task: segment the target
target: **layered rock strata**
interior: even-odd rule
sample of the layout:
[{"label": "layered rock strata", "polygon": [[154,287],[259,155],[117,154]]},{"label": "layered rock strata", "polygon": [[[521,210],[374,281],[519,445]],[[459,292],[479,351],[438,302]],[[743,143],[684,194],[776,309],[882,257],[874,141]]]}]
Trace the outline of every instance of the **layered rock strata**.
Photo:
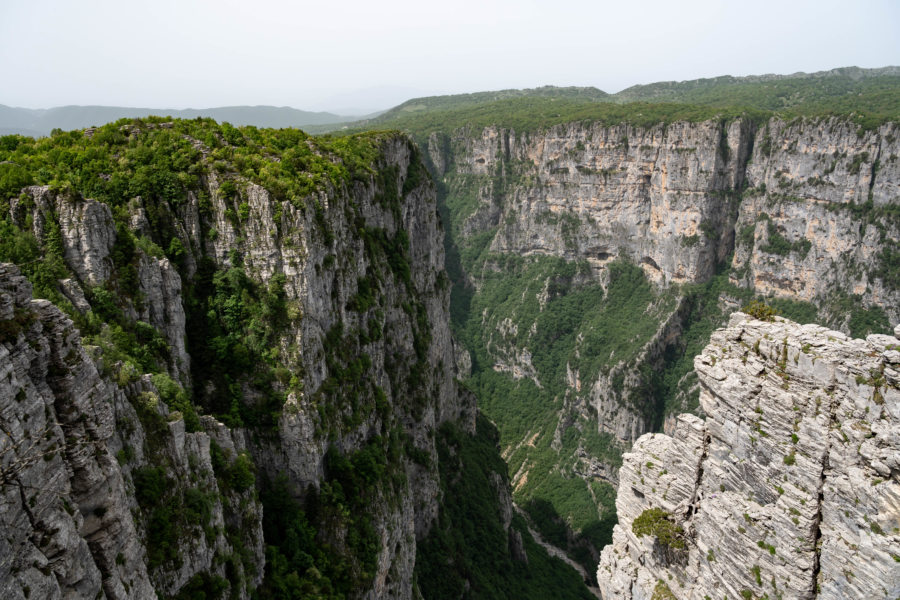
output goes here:
[{"label": "layered rock strata", "polygon": [[[785,121],[775,118],[759,125],[747,119],[647,126],[570,123],[532,134],[496,127],[433,135],[426,146],[435,169],[450,183],[450,194],[475,193],[476,207],[461,230],[462,237],[496,228],[490,247],[494,251],[521,254],[546,254],[590,262],[597,268],[619,256],[641,265],[652,281],[662,284],[705,281],[741,238],[732,265],[737,269],[750,268],[749,279],[739,280],[763,293],[803,300],[824,300],[833,287],[883,307],[897,320],[898,291],[874,271],[879,251],[900,239],[897,223],[883,212],[900,203],[900,133],[895,122],[865,132],[849,121],[837,119]],[[753,236],[745,231],[766,213],[776,232],[794,246],[774,246],[763,227]]]},{"label": "layered rock strata", "polygon": [[[706,420],[688,414],[678,417],[671,436],[651,433],[640,438],[624,458],[616,503],[619,521],[612,544],[604,548],[597,574],[604,599],[685,598],[895,598],[900,591],[900,395],[900,338],[875,334],[862,341],[816,325],[801,326],[782,319],[766,323],[735,312],[726,328],[717,331],[702,354],[695,359]],[[678,529],[675,538],[633,527],[638,517],[646,524],[651,509],[662,509],[670,526]]]},{"label": "layered rock strata", "polygon": [[[210,286],[211,274],[241,271],[258,291],[276,289],[284,294],[285,319],[269,348],[285,378],[272,384],[285,401],[271,429],[228,427],[207,416],[200,419],[200,431],[186,433],[185,415],[166,407],[151,378],[80,343],[78,332],[61,312],[44,300],[30,300],[28,284],[9,266],[1,272],[4,312],[0,324],[11,332],[0,344],[0,407],[3,411],[4,524],[11,527],[0,551],[4,597],[73,597],[148,597],[155,591],[167,597],[214,577],[226,578],[235,597],[244,597],[263,580],[262,508],[254,489],[224,489],[212,467],[218,452],[231,461],[246,453],[259,483],[285,477],[290,491],[300,502],[327,479],[326,456],[329,449],[346,456],[393,436],[400,451],[365,506],[378,544],[371,573],[351,562],[365,588],[353,591],[360,597],[412,598],[416,547],[438,515],[441,499],[435,443],[435,429],[449,420],[468,433],[474,431],[475,399],[456,387],[457,352],[449,331],[449,296],[435,192],[408,138],[387,134],[374,143],[374,164],[352,182],[324,184],[301,201],[287,201],[224,167],[202,166],[201,187],[173,203],[136,197],[117,207],[138,243],[127,266],[117,263],[116,248],[125,238],[121,216],[105,204],[44,186],[30,186],[10,202],[10,221],[32,231],[43,248],[57,240],[70,275],[58,288],[81,314],[90,310],[94,291],[122,290],[123,269],[134,267],[136,293],[116,298],[125,320],[158,330],[168,348],[167,374],[194,392],[194,402],[202,407],[235,390],[248,405],[262,401],[249,373],[230,374],[236,383],[230,390],[199,379],[186,339],[197,323],[185,308]],[[212,499],[199,527],[178,532],[176,548],[154,544],[154,505],[157,467],[165,469],[166,493]],[[321,525],[318,541],[350,554],[345,526],[340,519]],[[152,247],[163,221],[180,247],[177,266]],[[364,369],[353,398],[334,382],[350,367]],[[129,136],[141,136],[141,129],[169,126],[149,123],[126,130]]]},{"label": "layered rock strata", "polygon": [[[121,388],[100,375],[71,321],[49,301],[32,299],[31,285],[12,265],[0,264],[0,473],[0,520],[5,533],[0,541],[0,595],[4,598],[132,598],[174,593],[198,573],[225,575],[225,565],[219,558],[233,554],[233,541],[241,539],[255,572],[245,574],[249,587],[232,590],[236,597],[248,598],[248,589],[260,581],[264,562],[260,504],[253,493],[234,493],[219,487],[210,457],[210,436],[205,432],[185,433],[183,419],[171,418],[149,376]],[[154,524],[134,518],[140,506],[135,496],[137,474],[158,467],[166,468],[166,485],[193,491],[195,497],[209,498],[208,515],[183,531],[173,552],[180,557],[177,570],[149,571],[146,541]],[[162,440],[149,455],[146,438],[153,434]],[[240,533],[232,539],[225,536],[226,520]],[[136,406],[147,412],[139,417]]]},{"label": "layered rock strata", "polygon": [[[836,118],[756,121],[746,118],[728,121],[682,122],[644,127],[577,122],[529,133],[496,126],[432,134],[424,144],[434,171],[443,181],[451,211],[461,211],[454,242],[462,248],[485,241],[490,252],[529,256],[551,256],[590,263],[595,280],[605,284],[608,263],[621,258],[639,266],[661,290],[676,284],[707,282],[720,267],[731,266],[730,281],[755,293],[811,303],[831,326],[848,333],[853,312],[871,308],[892,323],[900,320],[900,285],[896,273],[900,225],[896,215],[900,196],[900,132],[896,123],[887,123],[873,130],[863,130],[850,121]],[[621,399],[641,394],[641,368],[658,369],[667,345],[679,348],[679,313],[661,316],[660,334],[642,350],[590,382],[573,376],[570,390],[586,413],[597,413],[597,426],[627,444],[657,426],[646,397],[630,403]],[[500,341],[488,349],[497,368],[525,377],[535,376],[529,358],[535,349],[503,346],[506,323],[486,321],[497,333],[486,336]],[[467,275],[471,287],[479,290],[482,269],[493,268],[490,261]],[[625,378],[621,386],[611,386],[612,377]],[[528,330],[532,323],[515,323],[519,331]]]}]

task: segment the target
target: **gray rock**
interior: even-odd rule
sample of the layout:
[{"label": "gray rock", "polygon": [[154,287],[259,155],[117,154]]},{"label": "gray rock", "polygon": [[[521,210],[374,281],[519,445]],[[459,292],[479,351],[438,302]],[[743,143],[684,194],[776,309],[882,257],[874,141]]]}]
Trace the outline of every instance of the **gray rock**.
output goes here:
[{"label": "gray rock", "polygon": [[[678,598],[739,597],[746,590],[755,597],[779,595],[794,598],[894,598],[900,591],[900,566],[894,557],[900,540],[896,511],[891,508],[900,496],[898,460],[900,453],[900,382],[895,371],[884,368],[883,379],[876,379],[886,361],[876,348],[883,339],[855,340],[815,325],[800,326],[789,321],[762,322],[737,313],[726,328],[717,331],[695,363],[706,420],[682,414],[671,436],[648,434],[637,441],[621,467],[613,544],[604,548],[597,574],[604,599],[649,598],[661,579]],[[631,523],[648,508],[664,508],[684,530],[685,551],[664,553],[653,536],[636,537]]]},{"label": "gray rock", "polygon": [[[77,330],[50,303],[32,303],[30,285],[13,268],[0,265],[0,318],[27,307],[39,316],[11,346],[0,344],[0,374],[17,364],[13,386],[0,376],[0,414],[16,445],[0,446],[4,462],[27,463],[28,480],[52,482],[54,494],[38,495],[35,506],[54,517],[52,528],[26,518],[31,506],[15,486],[3,485],[0,518],[11,534],[0,542],[0,557],[16,557],[0,568],[0,596],[20,597],[26,587],[40,597],[133,597],[174,596],[197,574],[225,576],[225,558],[235,553],[237,535],[246,560],[238,567],[248,586],[228,593],[242,599],[259,584],[265,570],[262,509],[253,489],[240,493],[218,487],[210,452],[213,440],[227,457],[250,453],[261,477],[285,474],[298,496],[324,480],[324,454],[331,443],[348,453],[364,447],[372,437],[399,426],[406,441],[431,457],[429,468],[402,457],[405,487],[371,499],[372,525],[380,541],[373,584],[362,598],[412,598],[416,542],[426,536],[437,518],[441,500],[434,432],[448,420],[471,432],[475,422],[475,398],[457,387],[457,360],[465,365],[449,329],[449,291],[443,271],[444,251],[433,185],[426,179],[391,202],[397,209],[375,200],[380,191],[375,176],[342,189],[326,188],[303,200],[308,207],[274,199],[267,190],[232,174],[238,193],[230,199],[220,193],[221,176],[212,168],[204,184],[212,207],[201,216],[198,196],[192,193],[171,215],[175,234],[185,249],[180,273],[168,260],[137,251],[138,301],[124,300],[126,317],[154,325],[169,344],[169,374],[189,386],[191,357],[187,354],[182,276],[189,282],[202,258],[225,271],[239,259],[245,274],[265,289],[277,283],[284,291],[288,321],[271,351],[295,379],[277,425],[265,434],[229,428],[210,417],[201,417],[202,431],[187,432],[181,415],[164,405],[150,377],[133,373],[92,348],[101,370],[115,376],[121,387],[104,378],[79,343]],[[389,424],[373,408],[354,416],[347,410],[323,426],[314,395],[329,374],[324,337],[338,323],[348,332],[369,328],[376,311],[359,312],[348,309],[362,279],[371,273],[378,286],[378,317],[383,335],[360,348],[372,363],[370,376],[392,402]],[[57,195],[45,188],[29,188],[36,206],[25,216],[26,202],[11,207],[18,223],[33,218],[38,235],[58,225],[67,250],[66,259],[82,286],[97,285],[117,275],[109,254],[116,235],[107,206]],[[150,545],[153,507],[141,506],[135,493],[136,473],[165,464],[167,491],[176,502],[193,490],[213,499],[207,524],[185,526],[173,542],[180,560],[162,560]],[[365,226],[408,237],[409,282],[393,274],[382,256],[372,256],[353,216],[357,206]],[[379,165],[395,173],[401,190],[415,150],[404,136],[384,136]],[[57,451],[52,459],[43,459],[56,439],[70,434],[61,409],[73,425],[94,433],[76,457]],[[395,387],[422,353],[421,398],[411,399]],[[149,221],[141,198],[129,202],[130,225],[137,235],[149,234]],[[52,424],[52,434],[29,454],[23,410],[32,425]],[[346,532],[325,523],[319,536],[339,549],[346,544]],[[322,224],[311,207],[319,202],[334,242],[323,244]],[[75,305],[83,288],[73,281],[60,284]],[[56,376],[61,359],[78,375]],[[427,323],[426,343],[417,347],[413,340]],[[496,491],[509,504],[509,488],[502,485]],[[251,402],[256,392],[247,385],[242,391]],[[17,404],[18,389],[26,389],[25,400]],[[419,304],[423,315],[408,309]]]},{"label": "gray rock", "polygon": [[[900,175],[900,133],[895,122],[863,134],[855,124],[834,119],[785,121],[775,118],[761,125],[740,119],[729,122],[674,123],[649,127],[572,123],[526,133],[498,127],[462,128],[447,135],[430,135],[425,150],[452,193],[473,194],[478,206],[460,227],[461,238],[492,232],[490,250],[522,256],[553,256],[590,263],[595,281],[606,282],[608,262],[621,257],[641,266],[648,278],[661,287],[706,281],[732,252],[733,282],[762,294],[810,302],[837,321],[835,298],[858,295],[860,307],[881,306],[892,323],[900,319],[900,293],[876,275],[884,252],[900,243],[900,229],[877,211],[898,204]],[[618,365],[594,381],[584,381],[579,373],[570,372],[569,387],[585,417],[595,413],[598,428],[628,444],[651,428],[645,413],[626,399],[639,389],[641,367],[657,368],[666,342],[678,337],[681,307],[660,316],[660,329],[635,362]],[[485,323],[493,367],[519,377],[535,378],[529,359],[534,348],[511,342],[509,323]],[[470,273],[472,287],[479,287],[479,273]],[[687,393],[676,400],[686,406]]]}]

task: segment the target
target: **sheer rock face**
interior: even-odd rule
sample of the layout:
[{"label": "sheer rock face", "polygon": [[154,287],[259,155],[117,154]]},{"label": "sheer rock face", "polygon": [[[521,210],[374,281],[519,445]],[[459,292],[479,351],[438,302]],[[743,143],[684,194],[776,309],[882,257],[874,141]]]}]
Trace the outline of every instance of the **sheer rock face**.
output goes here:
[{"label": "sheer rock face", "polygon": [[[218,488],[210,456],[210,437],[205,433],[185,433],[183,420],[167,420],[168,412],[160,403],[151,405],[164,429],[155,433],[165,441],[157,456],[145,456],[143,441],[148,434],[132,403],[153,401],[158,395],[148,377],[122,388],[103,378],[81,343],[78,332],[68,318],[46,300],[31,300],[31,285],[10,265],[0,265],[0,322],[20,324],[15,330],[8,326],[0,343],[0,494],[0,521],[4,534],[0,542],[0,597],[11,598],[145,598],[161,593],[172,594],[200,571],[224,575],[225,565],[214,563],[214,557],[236,551],[225,535],[226,518],[242,532],[239,537],[259,571],[247,580],[258,583],[264,562],[260,505],[252,494],[235,494]],[[135,473],[142,468],[166,465],[166,486],[198,490],[215,499],[210,505],[209,536],[200,525],[180,536],[176,552],[182,558],[177,570],[148,572],[145,544],[149,532],[136,520]],[[245,509],[236,513],[228,507],[227,501],[244,502]],[[238,597],[246,597],[246,590],[237,590]]]},{"label": "sheer rock face", "polygon": [[[900,591],[900,510],[900,339],[877,334],[860,341],[815,325],[800,326],[788,321],[762,322],[736,312],[727,328],[717,331],[704,352],[695,359],[706,421],[687,414],[677,418],[672,435],[650,434],[640,438],[623,462],[617,499],[618,522],[612,544],[604,549],[597,573],[605,599],[649,599],[660,580],[679,598],[761,597],[810,598],[895,598]],[[683,529],[684,550],[667,550],[652,536],[636,537],[631,523],[648,508],[666,509]]]},{"label": "sheer rock face", "polygon": [[[859,296],[862,306],[873,304],[883,307],[892,322],[900,321],[900,290],[890,287],[878,274],[883,261],[881,253],[894,248],[900,239],[895,220],[882,219],[879,211],[895,210],[900,200],[900,131],[895,123],[885,124],[877,130],[860,134],[854,124],[837,121],[788,123],[772,119],[757,132],[751,158],[746,171],[746,181],[752,193],[745,193],[734,229],[739,234],[732,265],[739,274],[733,281],[752,287],[762,294],[820,303],[836,292]],[[790,244],[790,250],[774,239],[778,235]]]},{"label": "sheer rock face", "polygon": [[[749,125],[737,120],[725,128],[715,122],[637,128],[625,125],[609,127],[576,123],[554,127],[544,133],[518,135],[513,131],[491,127],[472,137],[465,131],[457,132],[452,141],[456,173],[477,176],[495,176],[480,189],[481,208],[470,219],[469,228],[474,232],[499,226],[490,250],[520,254],[548,254],[573,259],[587,259],[599,271],[610,260],[621,256],[641,265],[651,280],[661,284],[701,281],[711,276],[715,263],[728,252],[727,213],[724,192],[741,186],[751,135]],[[433,158],[434,165],[447,163],[443,155]],[[440,145],[429,143],[429,150],[436,151]],[[710,232],[704,236],[700,224]]]},{"label": "sheer rock face", "polygon": [[[761,124],[742,119],[726,122],[676,123],[646,127],[572,123],[529,134],[496,127],[431,135],[424,146],[437,175],[444,177],[451,195],[473,198],[475,207],[460,228],[460,237],[490,234],[490,250],[521,255],[548,255],[590,262],[595,277],[603,283],[608,262],[620,257],[640,265],[649,279],[659,285],[705,282],[731,256],[732,282],[762,294],[811,302],[848,332],[848,323],[839,324],[851,296],[858,307],[881,306],[891,323],[900,321],[900,290],[890,280],[891,253],[900,243],[897,219],[886,215],[900,204],[900,128],[893,122],[863,133],[856,125],[835,119],[785,121],[775,118]],[[636,389],[640,364],[655,368],[663,349],[656,342],[678,332],[678,314],[663,320],[657,337],[641,352],[641,361],[615,366],[621,386],[612,386],[612,373],[570,386],[596,412],[599,429],[629,443],[653,427],[647,408],[621,401]],[[529,377],[531,350],[505,347],[499,325],[490,352],[497,368]],[[478,273],[468,274],[477,289]]]},{"label": "sheer rock face", "polygon": [[110,256],[116,237],[112,214],[108,206],[94,200],[77,198],[68,193],[52,191],[48,186],[31,186],[23,189],[23,196],[10,200],[10,213],[21,225],[25,225],[27,218],[31,217],[32,230],[36,238],[42,240],[58,227],[64,260],[84,285],[94,286],[103,284],[113,271],[113,263]]},{"label": "sheer rock face", "polygon": [[139,260],[138,275],[140,290],[145,299],[142,309],[137,315],[139,319],[152,325],[160,331],[168,345],[170,355],[168,369],[173,378],[182,382],[187,386],[190,381],[190,357],[186,348],[185,335],[186,319],[183,303],[181,278],[177,270],[168,259],[152,257],[142,253]]},{"label": "sheer rock face", "polygon": [[[53,191],[48,186],[31,186],[24,189],[24,197],[11,200],[11,214],[21,227],[31,219],[34,237],[44,241],[58,229],[64,261],[76,277],[60,283],[61,291],[79,311],[85,312],[91,308],[85,299],[85,292],[94,287],[103,286],[116,271],[111,255],[117,239],[117,234],[110,207],[94,200],[75,197],[71,194]],[[130,305],[126,311],[130,319],[144,321],[158,329],[168,343],[170,356],[168,370],[173,377],[186,385],[190,383],[190,359],[185,344],[185,316],[182,298],[182,282],[177,270],[168,259],[150,256],[139,250],[137,276],[139,289],[144,298],[140,306]],[[139,197],[132,201],[132,224],[135,234],[150,237],[150,228]]]},{"label": "sheer rock face", "polygon": [[[330,374],[326,365],[325,333],[339,323],[346,332],[367,328],[370,315],[347,309],[358,289],[359,281],[374,271],[380,280],[379,302],[384,314],[384,337],[367,345],[365,351],[372,361],[373,379],[395,403],[391,408],[414,445],[430,454],[437,465],[434,432],[443,422],[454,421],[466,431],[474,432],[474,399],[459,390],[455,382],[457,355],[449,328],[449,286],[443,285],[444,251],[433,184],[425,180],[402,196],[398,212],[379,204],[374,183],[359,183],[349,190],[336,190],[305,201],[321,204],[333,239],[327,243],[311,210],[300,210],[288,202],[276,202],[264,188],[249,183],[239,197],[249,205],[248,219],[236,224],[226,216],[236,203],[217,194],[218,182],[214,178],[209,182],[213,207],[212,226],[218,231],[214,240],[189,238],[184,245],[213,258],[222,269],[232,265],[232,252],[239,253],[246,271],[265,286],[278,273],[284,274],[287,300],[299,308],[302,318],[283,333],[280,351],[288,364],[304,377],[303,393],[289,395],[274,444],[263,441],[249,444],[257,465],[273,478],[284,471],[299,491],[324,480],[324,457],[330,442],[349,452],[362,447],[374,435],[381,435],[382,419],[374,410],[363,415],[362,422],[331,441],[319,430],[317,410],[312,396]],[[410,598],[417,540],[427,534],[438,513],[441,492],[437,473],[411,462],[405,466],[410,490],[395,506],[385,500],[373,502],[378,512],[374,525],[382,541],[372,596]],[[354,205],[360,208],[366,226],[385,230],[390,236],[404,230],[409,240],[410,289],[390,273],[388,265],[371,262],[352,215]],[[430,335],[424,358],[428,368],[421,387],[428,392],[421,409],[393,387],[390,362],[400,363],[399,369],[408,370],[417,359],[414,347],[416,317],[407,310],[415,301],[423,304]],[[403,188],[413,157],[411,144],[403,137],[384,145],[383,162],[397,170],[398,189]],[[275,208],[281,208],[280,221],[276,223]]]},{"label": "sheer rock face", "polygon": [[[444,140],[435,133],[426,144],[431,162],[439,174],[451,173],[472,179],[466,184],[477,187],[478,208],[469,218],[461,233],[468,235],[497,228],[490,249],[519,254],[546,254],[590,261],[599,272],[609,260],[622,256],[642,266],[649,278],[660,284],[705,281],[736,246],[733,267],[750,271],[735,281],[778,296],[810,301],[819,300],[836,290],[863,295],[863,301],[883,306],[893,320],[900,319],[898,290],[887,289],[872,269],[881,250],[900,241],[900,232],[877,213],[900,202],[900,132],[896,123],[883,124],[878,130],[862,132],[854,124],[836,119],[784,121],[774,118],[760,126],[740,119],[725,124],[713,121],[640,127],[574,123],[553,127],[544,132],[519,134],[512,130],[489,126],[478,133],[462,128]],[[800,244],[783,253],[773,251],[766,226],[752,226],[765,217],[781,237]]]},{"label": "sheer rock face", "polygon": [[[308,210],[273,198],[265,188],[241,180],[234,198],[223,197],[214,168],[203,182],[211,204],[201,209],[198,195],[191,191],[177,208],[160,204],[183,247],[180,268],[137,247],[134,262],[142,302],[126,302],[125,318],[151,323],[170,345],[169,375],[191,385],[191,357],[186,346],[185,290],[203,262],[225,271],[239,262],[248,276],[264,288],[280,275],[291,317],[277,341],[280,360],[301,381],[288,396],[276,429],[261,435],[201,417],[202,432],[188,433],[177,412],[169,413],[148,376],[120,387],[98,371],[118,370],[94,350],[84,351],[72,322],[46,301],[30,300],[30,286],[11,266],[0,269],[0,326],[21,313],[38,315],[12,337],[0,340],[0,422],[11,433],[0,437],[4,473],[0,518],[11,533],[0,541],[0,597],[18,598],[29,588],[33,597],[152,597],[155,591],[171,597],[197,574],[225,576],[226,558],[234,554],[233,533],[238,532],[252,570],[241,574],[248,590],[258,585],[265,571],[262,508],[254,493],[219,489],[211,464],[210,439],[233,457],[244,450],[251,455],[259,477],[285,474],[298,496],[325,479],[324,456],[331,443],[350,454],[384,431],[379,410],[341,408],[336,419],[355,424],[336,426],[337,434],[324,431],[313,395],[330,375],[324,337],[337,324],[347,333],[367,329],[376,308],[383,314],[382,336],[361,348],[372,364],[370,376],[391,402],[390,417],[407,441],[432,457],[430,468],[401,458],[407,487],[392,497],[372,498],[372,524],[381,541],[372,587],[362,597],[412,598],[416,547],[437,517],[441,500],[434,432],[443,422],[452,421],[465,430],[474,432],[475,400],[456,385],[458,354],[449,330],[449,295],[434,187],[424,176],[416,185],[404,185],[417,155],[407,138],[386,136],[378,162],[396,175],[397,198],[383,198],[374,177],[339,189],[329,188],[305,199]],[[92,200],[72,198],[44,187],[31,187],[11,203],[11,217],[21,225],[31,223],[39,240],[59,229],[65,262],[75,276],[59,285],[78,310],[87,311],[86,292],[118,277],[112,256],[117,237],[109,207]],[[177,560],[152,565],[146,510],[138,505],[134,481],[135,470],[165,464],[169,484],[182,492],[195,488],[216,496],[208,526],[182,535]],[[408,238],[409,284],[393,272],[386,259],[367,250],[361,226]],[[378,306],[367,312],[350,310],[362,279],[377,280]],[[126,202],[134,235],[151,235],[144,198]],[[408,376],[421,352],[424,365],[415,399],[394,384]],[[90,432],[90,453],[81,437],[73,438],[63,413]],[[167,425],[151,432],[142,424],[147,407]],[[323,537],[341,547],[347,532],[323,532]],[[24,460],[27,467],[7,481],[7,466]],[[44,485],[35,497],[19,489],[18,478],[26,485]],[[27,436],[43,429],[50,431],[32,446]],[[70,375],[55,374],[61,356]],[[424,344],[416,345],[417,331],[425,327]]]}]

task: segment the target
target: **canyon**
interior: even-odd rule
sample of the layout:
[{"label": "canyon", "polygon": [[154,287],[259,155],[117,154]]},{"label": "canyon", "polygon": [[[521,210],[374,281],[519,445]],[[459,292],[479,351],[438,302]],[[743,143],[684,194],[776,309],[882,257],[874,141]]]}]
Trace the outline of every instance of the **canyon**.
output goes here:
[{"label": "canyon", "polygon": [[[896,121],[865,128],[844,117],[798,118],[740,116],[640,124],[579,120],[543,127],[479,126],[313,138],[299,132],[236,128],[207,121],[131,120],[38,140],[4,138],[0,285],[0,395],[3,538],[0,542],[0,595],[9,598],[251,596],[255,593],[373,598],[457,597],[471,589],[490,596],[497,577],[522,597],[587,597],[581,576],[540,548],[550,541],[591,574],[605,599],[667,597],[735,596],[860,597],[896,594],[896,478],[897,340],[889,335],[899,320],[900,146]],[[656,507],[679,529],[684,548],[666,548],[631,528],[643,513]],[[759,298],[804,323],[753,320],[738,311]],[[850,555],[859,567],[849,575],[838,565]]]}]

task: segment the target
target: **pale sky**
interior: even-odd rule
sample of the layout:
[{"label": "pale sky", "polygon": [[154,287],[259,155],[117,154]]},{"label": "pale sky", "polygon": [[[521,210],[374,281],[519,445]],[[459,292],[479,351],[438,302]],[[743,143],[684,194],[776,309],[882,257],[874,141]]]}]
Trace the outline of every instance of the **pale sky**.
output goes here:
[{"label": "pale sky", "polygon": [[593,86],[612,93],[634,84],[715,76],[819,71],[841,66],[877,67],[900,64],[900,0],[814,1],[766,1],[441,0],[320,1],[236,0],[0,0],[0,104],[37,108],[71,104],[90,104],[172,108],[201,108],[239,104],[289,106],[302,109],[386,108],[412,96],[555,85]]}]

